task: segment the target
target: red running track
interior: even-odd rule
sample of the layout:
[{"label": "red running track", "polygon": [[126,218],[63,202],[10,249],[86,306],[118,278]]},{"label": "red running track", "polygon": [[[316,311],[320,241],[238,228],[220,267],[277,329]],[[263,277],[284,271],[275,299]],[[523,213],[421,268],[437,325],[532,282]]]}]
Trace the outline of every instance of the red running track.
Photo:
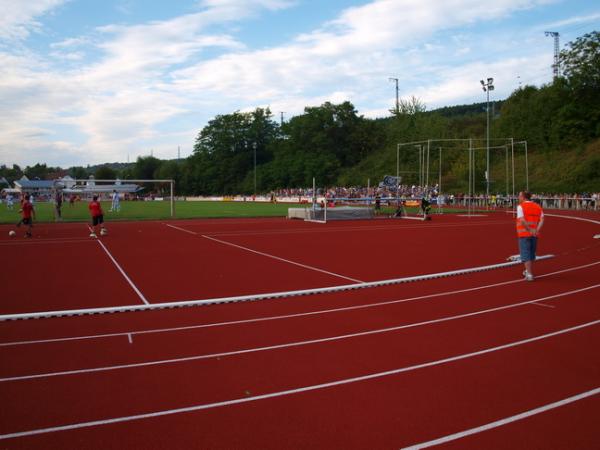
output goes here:
[{"label": "red running track", "polygon": [[[319,389],[194,411],[1,440],[5,448],[400,448],[476,427],[594,389],[600,385],[598,352],[600,310],[599,275],[600,250],[584,227],[570,247],[562,242],[563,255],[539,264],[540,278],[534,283],[517,282],[516,269],[340,294],[144,313],[81,317],[0,324],[3,342],[146,330],[158,326],[197,325],[346,308],[325,313],[182,330],[132,335],[131,345],[125,336],[0,346],[1,371],[0,394],[8,408],[1,410],[1,434],[163,411],[230,400],[252,400],[257,396],[358,377],[450,358],[446,363]],[[600,439],[589,418],[600,413],[597,397],[592,397],[448,444],[463,448],[532,448],[532,443],[544,448],[594,448]],[[203,355],[281,345],[358,333],[362,335],[298,345],[172,363],[8,381],[9,377]],[[550,430],[543,430],[550,417],[555,417]],[[457,358],[487,349],[494,351]],[[419,296],[426,298],[390,303]],[[389,326],[401,328],[378,333]],[[189,234],[189,242],[202,239]]]}]

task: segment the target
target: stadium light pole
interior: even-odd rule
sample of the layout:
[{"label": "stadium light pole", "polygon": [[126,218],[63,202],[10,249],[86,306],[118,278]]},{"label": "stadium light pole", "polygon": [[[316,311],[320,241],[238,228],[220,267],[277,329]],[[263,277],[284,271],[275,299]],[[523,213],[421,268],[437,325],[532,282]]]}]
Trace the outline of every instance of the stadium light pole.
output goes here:
[{"label": "stadium light pole", "polygon": [[490,135],[490,126],[489,107],[489,103],[490,91],[494,91],[494,84],[493,86],[494,78],[487,78],[487,82],[484,82],[484,80],[480,80],[482,87],[483,91],[487,93],[486,115],[487,119],[486,136],[486,202],[489,198],[490,178],[490,151],[489,147]]},{"label": "stadium light pole", "polygon": [[399,80],[400,79],[391,77],[390,76],[389,81],[395,81],[396,101],[396,113],[398,116],[399,112]]},{"label": "stadium light pole", "polygon": [[254,159],[254,194],[256,197],[257,189],[257,157],[256,153],[257,147],[257,143],[255,142],[253,142],[252,147],[253,145]]}]

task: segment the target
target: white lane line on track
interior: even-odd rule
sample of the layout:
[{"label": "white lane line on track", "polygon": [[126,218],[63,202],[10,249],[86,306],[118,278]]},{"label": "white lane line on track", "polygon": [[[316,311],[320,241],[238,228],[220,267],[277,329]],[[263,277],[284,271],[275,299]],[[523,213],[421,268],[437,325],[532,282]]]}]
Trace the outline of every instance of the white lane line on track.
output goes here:
[{"label": "white lane line on track", "polygon": [[182,228],[169,224],[165,224],[166,226],[192,235],[198,235],[198,233]]},{"label": "white lane line on track", "polygon": [[552,214],[544,213],[545,216],[561,218],[569,219],[574,220],[583,221],[591,223],[598,225],[600,225],[600,221],[598,221],[586,218],[581,217],[564,215]]},{"label": "white lane line on track", "polygon": [[311,266],[303,264],[283,258],[262,252],[239,245],[201,234],[182,228],[166,224],[168,226],[172,228],[216,242],[222,244],[237,248],[256,254],[280,261],[307,269],[323,273],[329,275],[358,283],[364,283],[364,281],[342,275]]},{"label": "white lane line on track", "polygon": [[[337,308],[282,315],[255,318],[232,321],[166,328],[151,329],[136,331],[132,330],[124,332],[108,333],[103,334],[56,338],[0,343],[0,347],[49,343],[117,337],[129,335],[138,335],[184,331],[205,328],[219,327],[277,320],[334,313],[353,310],[364,309],[440,297],[469,292],[524,282],[522,278],[514,280],[469,288],[448,291],[409,298]],[[580,270],[600,264],[600,260],[593,263],[569,268],[553,272],[538,276],[537,278],[542,278],[572,271]]]},{"label": "white lane line on track", "polygon": [[195,405],[181,408],[163,410],[140,414],[71,424],[4,434],[0,436],[0,440],[16,438],[49,433],[79,429],[133,421],[210,409],[248,403],[268,399],[287,396],[375,379],[467,359],[539,341],[580,330],[600,324],[600,319],[572,327],[533,337],[469,353],[463,354],[406,367],[349,378],[313,385],[249,397],[211,403]]},{"label": "white lane line on track", "polygon": [[549,305],[542,303],[536,302],[532,303],[532,304],[537,306],[549,308],[557,308],[553,305]]},{"label": "white lane line on track", "polygon": [[600,387],[597,388],[533,409],[480,426],[449,435],[429,441],[403,448],[402,450],[418,450],[442,444],[486,431],[515,422],[538,414],[567,405],[574,402],[600,394]]},{"label": "white lane line on track", "polygon": [[456,320],[515,308],[520,306],[529,305],[539,301],[550,300],[591,290],[600,287],[600,283],[583,288],[564,292],[532,300],[451,316],[408,324],[348,334],[288,343],[224,352],[169,359],[149,361],[144,362],[92,368],[34,374],[0,378],[0,382],[7,382],[81,374],[110,371],[142,367],[163,365],[231,356],[303,346],[380,334]]},{"label": "white lane line on track", "polygon": [[350,281],[358,283],[365,283],[365,281],[354,278],[349,277],[329,271],[325,270],[312,266],[300,263],[276,256],[255,250],[239,245],[225,241],[205,235],[201,235],[203,238],[226,245],[247,251],[256,254],[260,255],[297,266],[329,275]]},{"label": "white lane line on track", "polygon": [[149,305],[149,303],[145,297],[129,277],[123,269],[109,251],[101,240],[97,238],[97,241],[102,248],[106,253],[116,267],[132,288],[143,302],[144,304]]}]

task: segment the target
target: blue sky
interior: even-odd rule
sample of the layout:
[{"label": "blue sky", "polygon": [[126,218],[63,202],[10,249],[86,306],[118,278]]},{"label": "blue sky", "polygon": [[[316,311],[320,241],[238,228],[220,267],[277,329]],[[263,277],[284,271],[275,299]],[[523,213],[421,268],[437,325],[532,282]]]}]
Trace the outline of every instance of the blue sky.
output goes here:
[{"label": "blue sky", "polygon": [[281,110],[288,119],[308,106],[350,100],[365,117],[387,117],[396,95],[389,77],[399,77],[401,97],[418,97],[430,108],[485,100],[479,84],[480,78],[495,77],[494,99],[505,98],[521,84],[543,85],[551,80],[552,39],[544,36],[546,30],[561,32],[561,45],[600,26],[600,4],[587,0],[373,0],[177,0],[165,1],[119,0],[0,0],[0,158],[0,164],[33,164],[41,162],[64,167],[126,160],[151,153],[162,158],[174,158],[180,146],[182,156],[190,155],[196,135],[209,120],[217,115],[269,106],[277,119]]}]

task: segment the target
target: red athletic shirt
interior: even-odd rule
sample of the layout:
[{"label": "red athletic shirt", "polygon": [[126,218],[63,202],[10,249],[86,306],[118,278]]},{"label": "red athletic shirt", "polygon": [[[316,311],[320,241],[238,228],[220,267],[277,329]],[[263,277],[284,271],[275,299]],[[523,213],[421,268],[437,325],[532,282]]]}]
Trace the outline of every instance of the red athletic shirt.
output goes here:
[{"label": "red athletic shirt", "polygon": [[104,214],[103,213],[100,203],[97,201],[93,201],[89,203],[89,209],[91,213],[92,217],[96,217]]},{"label": "red athletic shirt", "polygon": [[22,205],[22,218],[26,219],[30,219],[32,216],[33,207],[31,203],[28,201],[24,201]]}]

